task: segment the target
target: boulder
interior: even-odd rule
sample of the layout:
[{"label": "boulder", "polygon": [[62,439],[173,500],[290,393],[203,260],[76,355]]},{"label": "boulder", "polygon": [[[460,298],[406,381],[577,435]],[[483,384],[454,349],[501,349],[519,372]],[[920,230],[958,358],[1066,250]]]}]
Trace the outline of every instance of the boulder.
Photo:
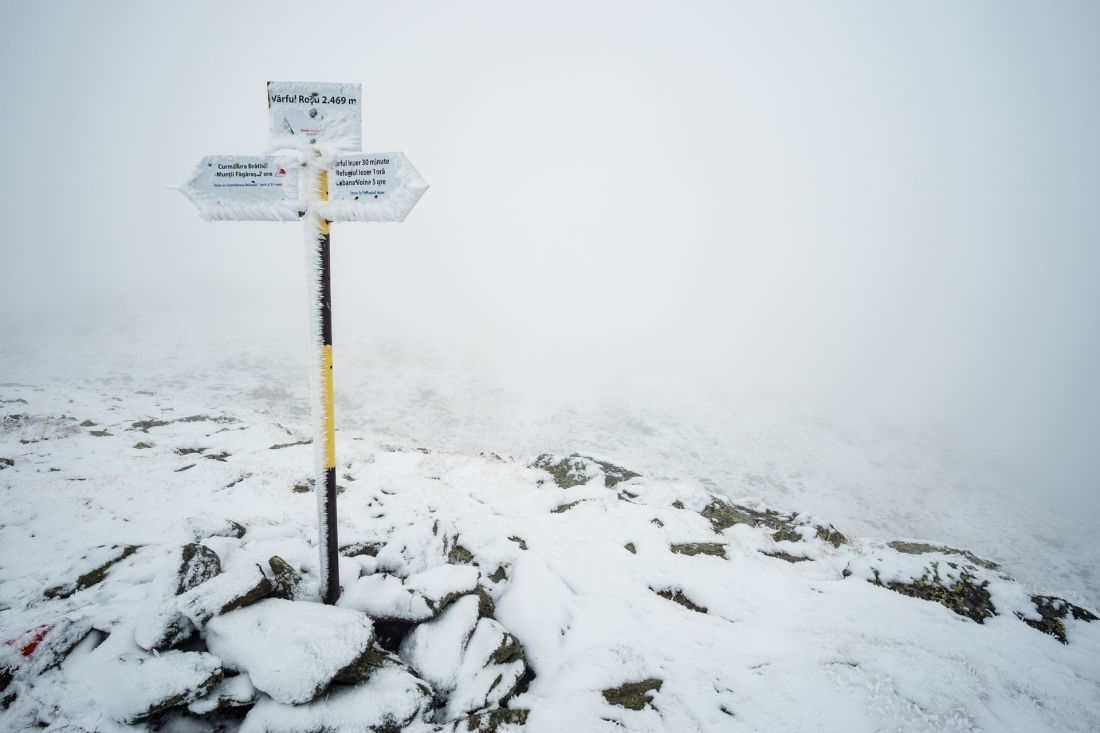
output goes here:
[{"label": "boulder", "polygon": [[9,639],[0,647],[0,690],[4,689],[16,677],[26,679],[34,678],[46,671],[58,666],[92,630],[92,621],[79,616],[71,617],[65,616],[49,624],[41,625]]},{"label": "boulder", "polygon": [[431,688],[403,667],[385,666],[375,672],[365,684],[349,687],[335,687],[324,697],[309,704],[293,705],[280,702],[274,699],[263,699],[250,710],[240,727],[240,733],[301,733],[305,731],[319,731],[396,732],[418,721],[426,723],[430,716],[433,696]]},{"label": "boulder", "polygon": [[296,596],[298,587],[301,582],[301,576],[299,572],[283,559],[277,555],[269,558],[268,562],[273,574],[275,590],[274,594],[278,597],[293,600]]},{"label": "boulder", "polygon": [[319,604],[278,599],[266,599],[252,605],[213,618],[206,624],[206,641],[209,649],[229,667],[247,673],[256,688],[266,693],[277,702],[293,705],[313,701],[328,687],[336,675],[360,658],[372,645],[374,634],[371,619],[358,611]]}]

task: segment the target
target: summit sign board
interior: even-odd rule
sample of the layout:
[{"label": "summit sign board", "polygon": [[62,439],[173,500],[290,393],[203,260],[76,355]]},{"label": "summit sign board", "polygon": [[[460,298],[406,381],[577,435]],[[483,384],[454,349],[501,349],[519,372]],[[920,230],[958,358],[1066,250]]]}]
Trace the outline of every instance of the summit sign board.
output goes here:
[{"label": "summit sign board", "polygon": [[269,130],[273,148],[293,148],[326,147],[352,151],[361,149],[362,128],[361,85],[348,83],[286,82],[268,82],[267,90]]},{"label": "summit sign board", "polygon": [[321,82],[267,82],[269,151],[278,155],[215,155],[203,157],[179,189],[192,201],[206,220],[301,221],[304,225],[308,259],[311,266],[309,302],[314,348],[311,358],[314,416],[315,489],[318,504],[319,560],[318,572],[323,602],[334,604],[340,595],[336,500],[336,439],[334,403],[331,266],[331,222],[403,222],[429,186],[402,152],[361,153],[362,109],[360,84]]}]

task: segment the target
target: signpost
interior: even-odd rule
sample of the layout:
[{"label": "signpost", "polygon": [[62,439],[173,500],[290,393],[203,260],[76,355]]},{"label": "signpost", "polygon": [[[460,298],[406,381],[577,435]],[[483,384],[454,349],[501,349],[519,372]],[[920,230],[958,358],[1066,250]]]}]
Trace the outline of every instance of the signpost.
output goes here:
[{"label": "signpost", "polygon": [[310,296],[314,349],[311,370],[313,405],[315,467],[320,539],[320,577],[323,602],[332,604],[339,598],[335,442],[330,269],[330,221],[403,222],[429,186],[401,152],[357,153],[361,145],[361,87],[357,84],[298,82],[268,82],[270,150],[282,155],[258,156],[209,156],[202,159],[181,189],[207,220],[285,221],[303,219],[308,253],[314,266]]}]

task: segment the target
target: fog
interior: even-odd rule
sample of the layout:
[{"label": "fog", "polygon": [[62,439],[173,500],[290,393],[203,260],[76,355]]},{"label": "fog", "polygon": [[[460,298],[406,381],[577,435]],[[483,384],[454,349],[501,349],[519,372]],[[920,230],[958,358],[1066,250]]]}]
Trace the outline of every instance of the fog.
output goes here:
[{"label": "fog", "polygon": [[228,330],[284,323],[304,329],[302,233],[294,223],[204,223],[175,186],[205,154],[261,154],[266,144],[266,80],[361,81],[366,151],[403,150],[432,187],[402,225],[344,224],[333,227],[336,342],[376,338],[436,350],[483,378],[568,399],[630,374],[665,371],[732,394],[762,394],[846,418],[882,420],[999,466],[1028,490],[1095,502],[1100,445],[1100,48],[1100,6],[1091,2],[523,3],[9,2],[0,11],[5,102],[0,127],[5,146],[0,334],[47,332],[51,325],[144,314],[166,331],[197,317]]}]

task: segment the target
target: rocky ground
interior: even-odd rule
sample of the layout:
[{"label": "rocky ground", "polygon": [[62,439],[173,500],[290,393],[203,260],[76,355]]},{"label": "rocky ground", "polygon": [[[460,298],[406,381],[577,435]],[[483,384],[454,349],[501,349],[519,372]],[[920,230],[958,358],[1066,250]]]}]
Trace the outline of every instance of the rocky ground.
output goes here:
[{"label": "rocky ground", "polygon": [[0,531],[3,728],[65,730],[417,731],[706,730],[1095,730],[1100,728],[1100,628],[1093,611],[1014,580],[994,563],[943,543],[862,540],[820,518],[721,493],[697,481],[648,478],[641,466],[620,466],[614,457],[546,454],[524,457],[446,452],[365,433],[340,433],[341,599],[335,607],[320,605],[308,435],[253,414],[181,410],[148,396],[75,395],[69,412],[59,412],[33,388],[8,385],[0,425],[0,485],[7,510]]}]

